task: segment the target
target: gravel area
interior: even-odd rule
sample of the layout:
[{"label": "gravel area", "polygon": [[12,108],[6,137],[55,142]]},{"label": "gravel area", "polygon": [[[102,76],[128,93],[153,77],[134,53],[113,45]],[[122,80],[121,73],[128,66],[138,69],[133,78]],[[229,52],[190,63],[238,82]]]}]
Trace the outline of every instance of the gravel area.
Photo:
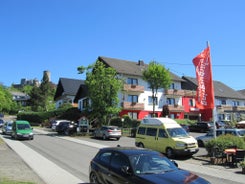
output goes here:
[{"label": "gravel area", "polygon": [[7,179],[9,180],[23,182],[32,182],[36,184],[45,184],[43,180],[34,172],[32,170],[18,155],[17,153],[16,153],[4,143],[2,139],[0,137],[0,182]]}]

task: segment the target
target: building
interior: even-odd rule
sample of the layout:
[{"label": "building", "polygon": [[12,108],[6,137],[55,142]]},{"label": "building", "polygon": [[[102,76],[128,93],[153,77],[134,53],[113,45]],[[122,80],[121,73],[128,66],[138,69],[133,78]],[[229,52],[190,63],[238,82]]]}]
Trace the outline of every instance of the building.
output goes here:
[{"label": "building", "polygon": [[[241,93],[237,91],[236,91],[219,81],[213,81],[214,91],[215,102],[215,106],[214,110],[210,109],[206,110],[197,110],[200,115],[202,120],[206,121],[210,121],[214,117],[216,121],[229,121],[234,120],[239,121],[241,117],[245,115],[245,96]],[[182,85],[182,89],[188,89],[194,91],[196,90],[197,86],[197,82],[196,78],[184,76],[181,78],[185,80],[185,81]]]},{"label": "building", "polygon": [[54,100],[56,103],[56,108],[58,108],[64,104],[68,104],[66,103],[72,104],[72,106],[77,107],[77,103],[74,102],[74,100],[78,90],[79,89],[81,84],[84,84],[84,80],[73,79],[67,78],[60,78],[57,86],[54,98]]}]

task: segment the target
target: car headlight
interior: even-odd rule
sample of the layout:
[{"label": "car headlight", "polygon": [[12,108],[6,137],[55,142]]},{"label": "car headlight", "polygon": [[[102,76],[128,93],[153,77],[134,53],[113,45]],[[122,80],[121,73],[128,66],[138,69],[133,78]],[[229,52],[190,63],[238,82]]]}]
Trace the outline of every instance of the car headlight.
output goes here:
[{"label": "car headlight", "polygon": [[185,147],[187,145],[185,143],[181,142],[177,142],[176,145],[176,147]]},{"label": "car headlight", "polygon": [[33,135],[32,131],[29,135]]},{"label": "car headlight", "polygon": [[17,133],[17,135],[23,135],[21,133]]}]

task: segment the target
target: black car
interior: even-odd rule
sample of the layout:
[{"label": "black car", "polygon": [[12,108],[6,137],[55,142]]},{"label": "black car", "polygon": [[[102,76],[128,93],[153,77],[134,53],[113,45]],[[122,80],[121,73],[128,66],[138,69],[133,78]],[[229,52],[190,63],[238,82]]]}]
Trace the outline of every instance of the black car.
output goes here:
[{"label": "black car", "polygon": [[181,183],[206,184],[210,182],[190,172],[185,170],[179,169],[174,161],[171,161],[165,156],[162,153],[146,149],[134,147],[119,147],[109,147],[100,149],[99,151],[90,163],[89,174],[90,183],[98,183],[105,184],[109,183],[118,184],[124,183],[133,184],[157,184],[162,183],[166,184]]},{"label": "black car", "polygon": [[72,134],[76,132],[76,129],[77,127],[75,123],[71,121],[63,121],[61,122],[56,126],[56,130],[58,134],[63,134],[68,135]]},{"label": "black car", "polygon": [[214,125],[208,122],[196,122],[198,123],[189,126],[189,131],[192,132],[207,132],[211,130],[213,126]]}]

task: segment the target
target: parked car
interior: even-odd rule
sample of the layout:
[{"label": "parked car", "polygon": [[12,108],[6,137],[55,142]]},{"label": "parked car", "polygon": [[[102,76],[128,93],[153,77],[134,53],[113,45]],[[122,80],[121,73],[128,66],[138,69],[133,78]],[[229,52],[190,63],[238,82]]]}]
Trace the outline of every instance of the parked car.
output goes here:
[{"label": "parked car", "polygon": [[236,124],[236,128],[245,128],[245,121],[241,121]]},{"label": "parked car", "polygon": [[0,119],[0,128],[2,128],[4,123],[4,120],[2,119]]},{"label": "parked car", "polygon": [[11,137],[15,139],[26,139],[33,140],[34,138],[33,129],[28,121],[22,120],[17,120],[13,122],[12,127],[12,132]]},{"label": "parked car", "polygon": [[12,131],[12,126],[13,122],[11,121],[7,121],[9,122],[5,122],[2,128],[2,134],[5,135],[11,135]]},{"label": "parked car", "polygon": [[189,126],[189,131],[192,132],[208,132],[211,128],[212,130],[212,126],[213,126],[211,123],[207,122],[197,122],[196,124],[192,125]]},{"label": "parked car", "polygon": [[183,129],[188,133],[189,133],[190,129],[189,131],[189,126],[185,124],[180,124]]},{"label": "parked car", "polygon": [[[229,134],[240,137],[245,137],[245,129],[238,129],[234,128],[236,129],[217,129],[216,132],[216,136],[225,135],[225,134]],[[196,137],[197,142],[200,147],[204,147],[206,143],[210,140],[214,138],[214,134],[213,130],[211,130],[205,135]]]},{"label": "parked car", "polygon": [[95,138],[102,138],[104,140],[114,138],[117,140],[119,140],[120,139],[122,135],[121,130],[118,126],[103,126],[100,128],[98,128],[94,130],[93,134]]},{"label": "parked car", "polygon": [[107,147],[99,150],[99,151],[90,163],[89,171],[89,175],[90,183],[96,183],[105,184],[109,183],[118,184],[124,183],[133,184],[157,184],[162,183],[166,184],[183,183],[208,184],[209,182],[203,178],[198,176],[195,174],[185,170],[179,169],[176,162],[170,160],[160,152],[154,151],[152,150],[134,147]]},{"label": "parked car", "polygon": [[71,121],[61,121],[56,127],[56,131],[60,134],[70,135],[71,134],[76,132],[76,129],[77,127],[75,123]]},{"label": "parked car", "polygon": [[51,123],[51,129],[54,131],[56,131],[56,126],[59,125],[60,122],[66,122],[70,120],[53,120],[49,123]]}]

